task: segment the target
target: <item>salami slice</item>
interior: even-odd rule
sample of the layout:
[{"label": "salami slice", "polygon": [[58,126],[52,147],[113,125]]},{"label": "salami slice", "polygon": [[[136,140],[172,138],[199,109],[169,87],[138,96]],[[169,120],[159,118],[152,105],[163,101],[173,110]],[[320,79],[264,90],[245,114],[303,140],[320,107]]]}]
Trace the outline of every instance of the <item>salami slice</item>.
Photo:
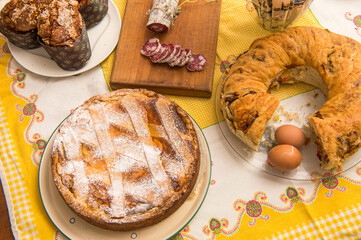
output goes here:
[{"label": "salami slice", "polygon": [[175,53],[173,57],[167,62],[170,66],[176,66],[176,64],[178,60],[181,55],[183,49],[182,49],[181,45],[177,44],[175,44]]},{"label": "salami slice", "polygon": [[146,56],[149,57],[153,56],[154,55],[160,50],[161,46],[160,42],[158,38],[151,38],[143,45],[141,50],[141,54]]},{"label": "salami slice", "polygon": [[189,58],[186,54],[185,56],[181,58],[178,62],[178,66],[181,67],[182,67],[188,63],[189,59]]},{"label": "salami slice", "polygon": [[189,49],[185,49],[186,55],[188,57],[192,56],[191,55],[191,50]]},{"label": "salami slice", "polygon": [[148,12],[149,12],[149,17],[146,27],[151,31],[158,33],[168,32],[171,26],[179,13],[179,10],[177,9],[179,0],[153,0],[152,7]]},{"label": "salami slice", "polygon": [[174,44],[168,44],[168,53],[162,61],[159,62],[162,63],[167,63],[174,55],[176,51],[175,46]]},{"label": "salami slice", "polygon": [[163,60],[168,53],[169,46],[166,44],[161,44],[161,49],[154,55],[150,57],[150,60],[155,63],[158,63]]},{"label": "salami slice", "polygon": [[171,64],[174,66],[178,66],[180,67],[185,65],[185,64],[188,60],[187,54],[186,53],[184,49],[182,49],[180,54],[176,61]]},{"label": "salami slice", "polygon": [[182,52],[181,57],[180,55],[179,59],[177,63],[177,66],[181,67],[188,63],[189,59],[189,58],[191,55],[191,51],[188,49],[184,49]]},{"label": "salami slice", "polygon": [[192,54],[189,58],[187,68],[190,71],[200,71],[204,69],[206,65],[207,60],[206,59],[202,54]]}]

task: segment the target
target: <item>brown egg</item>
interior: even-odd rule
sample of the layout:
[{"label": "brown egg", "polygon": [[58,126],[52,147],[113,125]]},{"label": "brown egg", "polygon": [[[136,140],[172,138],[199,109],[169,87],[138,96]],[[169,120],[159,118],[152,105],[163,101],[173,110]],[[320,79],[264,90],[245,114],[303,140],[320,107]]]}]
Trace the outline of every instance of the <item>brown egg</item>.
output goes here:
[{"label": "brown egg", "polygon": [[278,145],[274,147],[269,151],[268,156],[268,160],[267,160],[270,165],[278,169],[283,171],[287,170],[291,170],[297,168],[300,164],[302,159],[301,154],[297,148],[291,145],[284,144],[282,145]]},{"label": "brown egg", "polygon": [[282,125],[276,130],[275,135],[275,139],[278,145],[279,144],[287,144],[297,147],[295,148],[299,148],[305,145],[306,139],[305,135],[301,129],[293,125]]}]

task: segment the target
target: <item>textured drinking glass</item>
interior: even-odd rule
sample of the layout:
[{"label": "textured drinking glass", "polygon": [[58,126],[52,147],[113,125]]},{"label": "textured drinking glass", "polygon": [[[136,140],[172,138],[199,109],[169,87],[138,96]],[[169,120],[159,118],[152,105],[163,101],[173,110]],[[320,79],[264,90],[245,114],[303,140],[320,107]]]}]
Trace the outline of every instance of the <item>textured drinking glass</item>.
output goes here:
[{"label": "textured drinking glass", "polygon": [[309,7],[313,0],[252,0],[253,4],[257,13],[259,22],[263,28],[272,32],[280,31],[282,30],[299,19]]}]

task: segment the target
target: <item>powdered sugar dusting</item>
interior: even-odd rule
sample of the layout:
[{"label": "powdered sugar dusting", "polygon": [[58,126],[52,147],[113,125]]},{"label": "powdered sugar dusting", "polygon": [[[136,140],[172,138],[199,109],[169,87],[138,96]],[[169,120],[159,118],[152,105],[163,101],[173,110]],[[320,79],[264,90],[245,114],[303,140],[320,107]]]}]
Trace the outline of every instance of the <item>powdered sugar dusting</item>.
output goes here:
[{"label": "powdered sugar dusting", "polygon": [[73,172],[74,176],[74,188],[77,194],[78,192],[79,194],[80,199],[86,199],[89,191],[89,188],[88,179],[85,173],[85,163],[81,161],[72,161],[73,166],[75,171]]},{"label": "powdered sugar dusting", "polygon": [[179,134],[176,128],[174,121],[168,108],[164,102],[164,101],[159,100],[156,105],[161,117],[163,125],[164,125],[167,133],[174,146],[180,155],[184,160],[186,165],[188,165],[193,161],[193,157],[189,151],[187,146]]},{"label": "powdered sugar dusting", "polygon": [[110,190],[109,195],[112,196],[111,209],[111,215],[114,217],[121,217],[125,215],[124,212],[124,204],[123,199],[124,201],[123,192],[123,182],[121,176],[122,175],[114,175],[112,176],[111,177],[112,187]]},{"label": "powdered sugar dusting", "polygon": [[166,167],[167,171],[178,177],[183,177],[185,175],[184,168],[183,164],[173,160],[174,159],[169,158],[168,159]]},{"label": "powdered sugar dusting", "polygon": [[83,200],[87,199],[87,197],[89,190],[89,184],[88,179],[85,173],[85,166],[84,162],[80,161],[70,161],[65,164],[61,170],[64,174],[69,174],[73,176],[73,183],[74,181],[73,189],[75,196],[80,199]]},{"label": "powdered sugar dusting", "polygon": [[[142,202],[147,203],[147,205],[158,206],[162,205],[163,203],[163,199],[159,188],[157,184],[154,180],[153,178],[143,178],[145,179],[141,179],[136,182],[129,181],[125,184],[124,188],[125,194],[132,196],[132,197],[137,199]],[[138,187],[140,184],[141,188]]]},{"label": "powdered sugar dusting", "polygon": [[77,1],[71,0],[60,0],[54,2],[57,4],[58,14],[57,23],[61,26],[62,26],[68,31],[70,36],[76,36],[77,34],[77,29],[75,29],[72,20],[75,13],[74,9],[76,8],[78,4]]},{"label": "powdered sugar dusting", "polygon": [[66,158],[72,160],[79,159],[80,157],[80,147],[77,141],[77,138],[72,134],[74,134],[72,130],[73,129],[64,129],[64,134],[62,135],[63,139],[63,142],[65,150]]},{"label": "powdered sugar dusting", "polygon": [[144,163],[130,158],[123,155],[118,155],[117,160],[114,164],[113,166],[114,170],[114,172],[121,173],[128,173],[137,168],[142,167],[140,168],[144,168],[148,167]]},{"label": "powdered sugar dusting", "polygon": [[127,137],[118,137],[114,138],[114,144],[117,149],[118,149],[118,152],[130,158],[135,159],[144,163],[146,163],[146,161],[142,147],[139,141],[137,141],[130,139]]},{"label": "powdered sugar dusting", "polygon": [[161,189],[163,194],[163,198],[168,198],[173,191],[171,184],[160,161],[160,157],[155,148],[148,128],[146,124],[147,122],[143,120],[146,114],[145,110],[141,108],[138,104],[133,101],[122,101],[123,104],[128,112],[133,124],[135,130],[142,144],[143,149],[150,169],[154,178]]},{"label": "powdered sugar dusting", "polygon": [[112,213],[111,211],[112,216],[116,217],[120,217],[124,216],[123,190],[122,175],[117,172],[114,167],[118,160],[117,159],[115,151],[111,137],[109,133],[109,124],[105,113],[104,108],[97,105],[89,106],[89,112],[93,121],[94,128],[99,144],[107,165],[109,171],[111,182],[111,187],[109,193],[112,197],[111,206]]},{"label": "powdered sugar dusting", "polygon": [[[147,117],[147,111],[144,105],[149,103],[137,101],[134,97],[127,95],[117,102],[97,102],[89,106],[77,108],[67,120],[63,123],[55,137],[53,151],[57,151],[61,160],[57,165],[57,173],[65,178],[72,177],[74,194],[77,199],[101,210],[115,221],[128,215],[132,215],[132,219],[137,218],[137,213],[142,213],[156,206],[162,206],[174,191],[172,185],[175,181],[183,179],[188,163],[193,159],[183,139],[192,137],[178,131],[166,102],[161,101],[155,105],[163,125],[149,124]],[[90,184],[94,187],[101,186],[102,192],[98,192],[106,201],[110,201],[109,205],[96,200],[96,194],[89,195],[89,191],[94,191]],[[165,145],[160,144],[159,140],[154,139],[163,139]],[[165,147],[171,147],[171,150],[163,151]]]}]

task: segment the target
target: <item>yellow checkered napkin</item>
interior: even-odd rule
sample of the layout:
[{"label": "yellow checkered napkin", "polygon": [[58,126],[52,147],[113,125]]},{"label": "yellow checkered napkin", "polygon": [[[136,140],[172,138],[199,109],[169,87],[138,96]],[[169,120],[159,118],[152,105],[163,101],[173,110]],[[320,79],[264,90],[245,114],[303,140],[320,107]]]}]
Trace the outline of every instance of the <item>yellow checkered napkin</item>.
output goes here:
[{"label": "yellow checkered napkin", "polygon": [[34,214],[25,182],[23,177],[24,175],[21,167],[18,167],[19,164],[17,152],[15,150],[11,134],[7,124],[3,103],[0,101],[0,153],[0,159],[2,164],[0,166],[0,174],[5,177],[1,179],[4,190],[6,187],[9,191],[3,191],[6,193],[10,192],[10,196],[5,196],[8,198],[10,197],[12,201],[7,201],[9,210],[14,218],[12,220],[13,232],[14,236],[18,236],[22,239],[36,239],[39,233],[36,229]]},{"label": "yellow checkered napkin", "polygon": [[292,239],[296,240],[311,239],[321,239],[325,240],[328,239],[332,240],[337,239],[345,239],[349,240],[356,239],[361,239],[360,227],[361,217],[360,213],[361,211],[361,204],[357,204],[345,208],[336,212],[321,217],[315,218],[312,222],[304,223],[295,227],[292,227],[281,232],[278,232],[268,237],[264,238],[264,240],[275,240]]}]

